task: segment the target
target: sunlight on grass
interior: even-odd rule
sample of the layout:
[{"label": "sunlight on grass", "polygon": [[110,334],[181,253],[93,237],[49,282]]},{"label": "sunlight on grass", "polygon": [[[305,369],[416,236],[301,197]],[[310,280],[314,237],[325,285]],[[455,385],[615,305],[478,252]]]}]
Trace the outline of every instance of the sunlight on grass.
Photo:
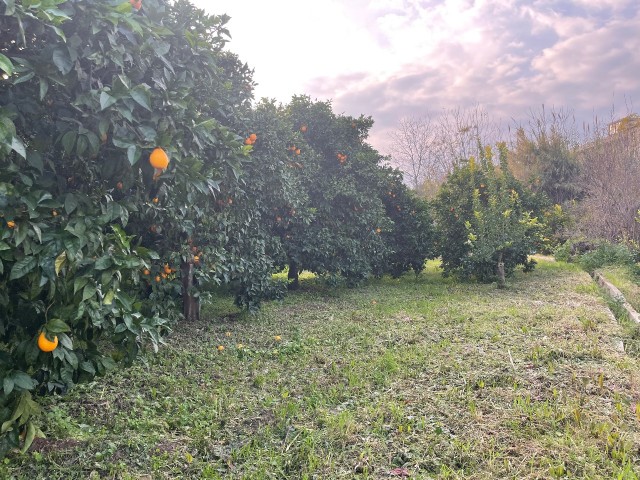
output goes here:
[{"label": "sunlight on grass", "polygon": [[616,350],[612,339],[625,337],[588,275],[568,265],[540,258],[536,271],[511,277],[508,288],[443,279],[436,261],[429,262],[423,274],[373,280],[358,289],[331,289],[305,275],[304,287],[281,302],[268,303],[257,316],[239,314],[230,297],[220,297],[205,306],[203,322],[179,324],[168,345],[133,368],[108,376],[103,383],[78,386],[69,396],[48,398],[51,408],[45,423],[48,439],[37,441],[31,454],[13,457],[0,468],[1,478],[207,478],[216,479],[389,478],[391,472],[405,471],[414,478],[637,478],[637,449],[640,442],[639,361]]}]

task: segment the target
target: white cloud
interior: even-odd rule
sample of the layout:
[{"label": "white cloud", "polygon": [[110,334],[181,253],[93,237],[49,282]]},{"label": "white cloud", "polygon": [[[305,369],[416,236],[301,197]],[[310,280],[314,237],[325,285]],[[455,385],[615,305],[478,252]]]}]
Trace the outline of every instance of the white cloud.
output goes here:
[{"label": "white cloud", "polygon": [[292,94],[306,93],[314,97],[333,99],[336,109],[355,115],[372,115],[377,124],[374,130],[376,146],[383,144],[381,132],[393,127],[401,117],[479,103],[504,120],[526,116],[529,108],[541,105],[569,106],[585,115],[599,109],[609,109],[614,95],[630,99],[640,96],[640,80],[635,73],[640,70],[640,35],[640,6],[636,0],[407,0],[328,0],[321,2],[283,0],[268,3],[245,0],[199,0],[198,4],[213,13],[227,13],[233,17],[229,27],[234,38],[228,47],[255,69],[255,80],[260,83],[257,94],[287,101]]}]

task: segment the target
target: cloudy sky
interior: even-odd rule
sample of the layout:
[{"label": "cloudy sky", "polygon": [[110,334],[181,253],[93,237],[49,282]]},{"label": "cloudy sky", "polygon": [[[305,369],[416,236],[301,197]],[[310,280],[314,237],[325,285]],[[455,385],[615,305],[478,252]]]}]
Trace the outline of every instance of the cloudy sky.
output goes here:
[{"label": "cloudy sky", "polygon": [[274,98],[285,103],[295,94],[303,93],[322,100],[332,99],[336,112],[357,116],[363,114],[372,116],[376,122],[370,141],[378,149],[387,154],[388,136],[402,117],[427,115],[436,116],[446,109],[480,106],[505,125],[526,122],[531,109],[539,110],[541,106],[573,109],[578,123],[593,121],[594,116],[609,119],[614,106],[616,118],[640,109],[640,2],[636,0],[372,0],[276,0],[269,2],[250,0],[195,0],[196,4],[213,14],[225,13],[232,17],[228,25],[232,36],[228,48],[255,69],[256,96]]}]

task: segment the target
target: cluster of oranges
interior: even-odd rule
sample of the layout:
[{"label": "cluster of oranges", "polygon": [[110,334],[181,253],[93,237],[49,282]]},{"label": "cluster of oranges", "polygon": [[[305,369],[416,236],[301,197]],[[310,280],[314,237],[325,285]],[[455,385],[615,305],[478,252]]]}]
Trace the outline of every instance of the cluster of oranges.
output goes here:
[{"label": "cluster of oranges", "polygon": [[[168,278],[169,275],[176,272],[177,270],[169,266],[169,264],[165,264],[164,266],[159,273],[155,276],[154,280],[158,283],[159,283],[164,279]],[[146,267],[143,271],[144,276],[149,276],[151,275],[151,271],[147,268]]]},{"label": "cluster of oranges", "polygon": [[293,146],[288,147],[288,150],[293,152],[297,155],[300,155],[301,151],[299,147],[298,149],[295,145],[291,145]]},{"label": "cluster of oranges", "polygon": [[[193,245],[193,241],[190,237],[187,242],[190,246],[191,253],[193,254],[193,262],[195,265],[199,265],[201,260],[202,252],[200,251],[199,250],[197,246]],[[231,198],[228,199],[230,205],[232,202]]]},{"label": "cluster of oranges", "polygon": [[256,142],[257,138],[257,135],[254,133],[252,133],[245,139],[244,144],[247,145],[252,145]]},{"label": "cluster of oranges", "polygon": [[340,153],[338,153],[337,156],[338,160],[340,164],[344,164],[345,163],[347,159],[347,155]]}]

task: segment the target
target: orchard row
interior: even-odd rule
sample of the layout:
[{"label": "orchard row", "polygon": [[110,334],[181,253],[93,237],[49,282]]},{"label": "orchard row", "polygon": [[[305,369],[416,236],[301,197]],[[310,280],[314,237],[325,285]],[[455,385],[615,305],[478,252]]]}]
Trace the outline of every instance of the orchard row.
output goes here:
[{"label": "orchard row", "polygon": [[[268,101],[252,104],[252,71],[224,47],[229,34],[225,27],[228,17],[207,15],[186,1],[45,0],[34,2],[6,2],[0,17],[0,230],[0,375],[3,379],[0,397],[0,456],[21,444],[27,447],[39,431],[33,418],[40,410],[31,393],[63,392],[73,385],[134,359],[145,344],[156,349],[171,326],[181,319],[197,319],[200,298],[222,286],[233,293],[239,306],[255,310],[264,299],[277,298],[297,285],[299,272],[307,269],[328,280],[355,284],[373,276],[421,271],[426,259],[441,254],[448,269],[474,273],[468,259],[479,258],[487,271],[507,261],[507,271],[525,260],[534,223],[520,198],[513,179],[487,161],[461,167],[450,203],[443,193],[435,212],[403,185],[401,172],[386,166],[386,159],[365,142],[373,120],[334,114],[331,104],[300,96],[283,106]],[[273,274],[288,267],[289,285],[273,282]],[[446,242],[437,242],[436,223],[440,225]]]}]

